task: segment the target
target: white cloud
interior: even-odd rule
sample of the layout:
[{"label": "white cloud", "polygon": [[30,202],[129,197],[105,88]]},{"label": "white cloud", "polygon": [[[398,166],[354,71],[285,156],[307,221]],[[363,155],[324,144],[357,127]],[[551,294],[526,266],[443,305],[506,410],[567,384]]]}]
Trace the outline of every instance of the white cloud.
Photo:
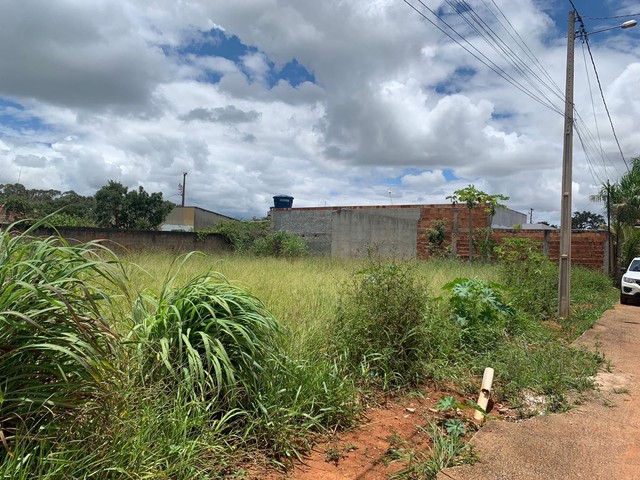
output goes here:
[{"label": "white cloud", "polygon": [[[187,170],[187,202],[235,216],[265,215],[275,193],[293,194],[297,206],[388,203],[391,187],[394,203],[440,203],[456,189],[471,183],[485,190],[510,196],[509,205],[524,212],[531,208],[557,223],[559,216],[563,116],[544,107],[496,75],[431,26],[401,1],[379,0],[365,2],[278,0],[223,2],[158,0],[151,4],[130,0],[61,0],[52,4],[30,0],[0,4],[0,97],[23,105],[23,112],[0,110],[0,184],[20,180],[29,187],[71,189],[90,195],[111,178],[132,186],[159,190],[177,202],[177,185]],[[632,157],[640,153],[640,104],[636,93],[640,75],[640,56],[636,36],[620,42],[614,34],[591,45],[624,154]],[[531,51],[544,64],[563,96],[565,57],[564,23],[556,25],[542,6],[554,6],[532,0],[501,1],[497,2]],[[577,137],[574,159],[574,210],[599,209],[588,200],[601,181],[625,170],[602,107],[596,106],[596,118],[607,161],[582,154]],[[183,47],[212,40],[198,32],[218,27],[253,48],[236,61],[214,53],[198,56]],[[580,49],[576,56],[576,107],[592,132],[596,132]],[[290,83],[282,79],[273,82],[271,64],[277,71],[294,58],[314,76],[315,82]],[[475,38],[473,32],[455,15],[446,17],[502,68],[509,69],[506,61]],[[545,90],[544,94],[562,110],[562,99]],[[442,170],[450,169],[460,180],[446,181]],[[431,8],[446,7],[445,2],[430,2]],[[479,10],[486,2],[469,2]],[[596,101],[599,94],[591,78]]]}]

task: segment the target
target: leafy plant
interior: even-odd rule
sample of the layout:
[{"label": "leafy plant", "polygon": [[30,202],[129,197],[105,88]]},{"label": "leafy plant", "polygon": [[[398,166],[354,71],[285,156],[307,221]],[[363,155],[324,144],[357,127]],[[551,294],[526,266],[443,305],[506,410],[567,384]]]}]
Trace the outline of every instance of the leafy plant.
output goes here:
[{"label": "leafy plant", "polygon": [[441,412],[455,411],[463,406],[460,402],[457,401],[455,397],[451,396],[445,396],[440,399],[436,404],[436,409]]},{"label": "leafy plant", "polygon": [[461,437],[465,435],[467,431],[467,426],[462,420],[458,419],[448,419],[443,424],[447,433],[454,436]]},{"label": "leafy plant", "polygon": [[428,339],[426,335],[425,319],[429,298],[426,288],[413,273],[408,264],[375,264],[358,273],[354,287],[341,299],[339,312],[332,326],[331,343],[338,354],[342,356],[347,369],[359,365],[367,380],[380,383],[383,388],[398,387],[415,383],[423,369],[428,353]]},{"label": "leafy plant", "polygon": [[[543,255],[541,245],[529,239],[523,238],[513,238],[511,239],[503,239],[501,244],[495,249],[499,262],[503,284],[509,286],[509,297],[513,304],[533,317],[542,320],[556,317],[557,311],[557,295],[558,267]],[[523,279],[535,279],[535,281],[523,281]]]},{"label": "leafy plant", "polygon": [[158,370],[152,355],[147,357],[152,360],[147,367],[148,374],[161,378],[172,378],[180,387],[186,387],[188,393],[196,402],[205,400],[231,407],[236,406],[246,400],[248,392],[254,392],[259,383],[259,378],[269,358],[277,352],[278,322],[258,299],[244,290],[231,284],[220,274],[212,272],[194,278],[180,288],[170,288],[172,281],[167,281],[157,298],[149,293],[137,302],[134,317],[139,324],[138,330],[142,335],[143,347],[152,349],[165,369]]},{"label": "leafy plant", "polygon": [[445,226],[446,226],[444,219],[437,219],[427,231],[427,237],[429,244],[429,256],[431,257],[444,258],[448,252],[444,245],[446,234]]},{"label": "leafy plant", "polygon": [[247,253],[259,256],[269,256],[293,258],[308,256],[308,245],[301,237],[284,231],[273,231],[267,221],[228,221],[217,224],[215,231],[225,236],[229,241],[237,253]]}]

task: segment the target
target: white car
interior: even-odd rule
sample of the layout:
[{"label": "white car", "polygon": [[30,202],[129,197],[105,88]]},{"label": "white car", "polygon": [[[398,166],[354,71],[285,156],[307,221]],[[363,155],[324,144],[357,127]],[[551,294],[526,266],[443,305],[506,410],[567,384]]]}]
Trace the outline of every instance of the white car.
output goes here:
[{"label": "white car", "polygon": [[632,261],[627,269],[624,273],[621,282],[621,287],[620,302],[623,304],[627,304],[629,300],[635,298],[640,299],[640,257],[636,257]]}]

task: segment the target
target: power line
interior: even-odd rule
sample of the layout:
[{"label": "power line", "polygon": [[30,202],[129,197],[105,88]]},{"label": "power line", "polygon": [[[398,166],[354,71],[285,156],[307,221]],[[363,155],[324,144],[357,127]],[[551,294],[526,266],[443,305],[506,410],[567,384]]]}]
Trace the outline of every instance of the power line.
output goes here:
[{"label": "power line", "polygon": [[[488,11],[511,39],[513,43],[530,61],[525,61],[498,33],[495,28],[496,23],[492,26],[468,3],[461,0],[444,0],[450,9],[462,19],[477,38],[483,41],[497,54],[498,58],[506,62],[513,68],[512,75],[478,48],[462,33],[442,17],[448,13],[443,10],[434,11],[421,0],[416,1],[436,19],[429,18],[422,10],[407,0],[402,0],[418,14],[477,60],[522,92],[543,106],[563,116],[562,108],[556,106],[546,90],[564,103],[564,94],[529,46],[494,0],[490,0],[496,11],[485,0],[481,0]],[[608,171],[607,160],[616,171],[617,169],[603,151],[599,128],[595,114],[595,106],[592,97],[592,107],[596,123],[597,137],[591,132],[573,104],[575,115],[574,128],[580,140],[588,166],[594,179],[599,176],[594,159],[601,156],[604,173]],[[581,28],[577,33],[581,38],[587,34],[586,29],[573,1],[569,1],[575,12]],[[604,96],[594,64],[594,68],[603,100]],[[605,106],[613,131],[613,124],[605,102]],[[592,91],[588,74],[590,95]],[[540,70],[541,76],[533,69]],[[522,82],[528,83],[529,87],[525,86]],[[618,140],[614,129],[614,137]]]},{"label": "power line", "polygon": [[[420,0],[417,1],[434,16],[437,18],[453,32],[463,41],[469,45],[469,49],[436,23],[429,18],[422,12],[407,0],[402,0],[421,16],[479,61],[519,90],[537,102],[562,116],[562,112],[552,105],[546,103],[531,92],[519,82],[490,59],[476,47],[444,20],[439,15]],[[476,55],[470,48],[477,52],[480,56]]]},{"label": "power line", "polygon": [[530,60],[532,60],[560,94],[562,101],[564,101],[563,91],[555,82],[549,73],[515,28],[511,22],[496,3],[495,0],[491,0],[496,9],[512,30],[520,41],[520,42],[514,37],[495,14],[484,0],[481,0],[487,8],[494,16],[503,28],[511,37],[514,41],[524,47],[523,52],[528,56]]},{"label": "power line", "polygon": [[[629,167],[626,160],[616,133],[606,100],[605,99],[602,87],[599,76],[590,46],[588,36],[584,35],[582,37],[587,46],[587,48],[591,61],[594,71],[601,96],[610,124],[613,134],[615,140],[624,163],[627,170],[629,173]],[[582,27],[586,29],[580,17],[578,17]]]},{"label": "power line", "polygon": [[500,56],[505,58],[515,69],[545,101],[552,105],[554,103],[540,87],[541,84],[563,101],[564,99],[553,90],[503,39],[497,33],[476,11],[471,5],[458,0],[445,0],[464,21]]}]

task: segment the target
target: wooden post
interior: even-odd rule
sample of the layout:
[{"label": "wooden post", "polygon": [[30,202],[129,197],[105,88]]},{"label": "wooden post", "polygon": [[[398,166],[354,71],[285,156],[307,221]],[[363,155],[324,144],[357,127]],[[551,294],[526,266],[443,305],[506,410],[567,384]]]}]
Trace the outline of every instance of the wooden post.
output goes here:
[{"label": "wooden post", "polygon": [[[477,403],[482,409],[486,414],[486,411],[491,393],[491,389],[493,381],[494,373],[494,369],[490,367],[486,367],[484,371],[483,378],[479,395]],[[482,421],[484,417],[483,412],[476,410],[474,414],[474,419],[478,421]]]}]

